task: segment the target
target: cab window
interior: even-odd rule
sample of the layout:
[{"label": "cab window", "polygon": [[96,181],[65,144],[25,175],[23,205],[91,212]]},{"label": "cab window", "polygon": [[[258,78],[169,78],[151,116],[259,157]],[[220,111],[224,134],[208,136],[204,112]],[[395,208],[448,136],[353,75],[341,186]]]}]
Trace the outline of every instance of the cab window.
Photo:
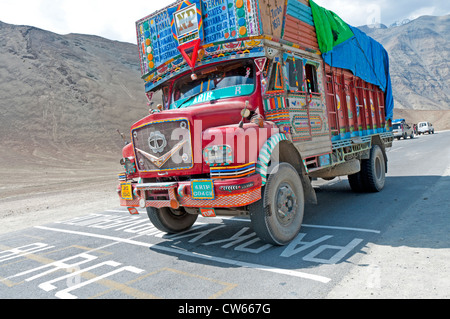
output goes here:
[{"label": "cab window", "polygon": [[320,93],[319,90],[318,86],[317,69],[315,65],[308,63],[305,66],[306,81],[309,90],[314,93]]},{"label": "cab window", "polygon": [[286,72],[288,79],[289,91],[293,92],[298,91],[304,91],[303,84],[303,61],[299,58],[288,57],[286,61],[285,66]]}]

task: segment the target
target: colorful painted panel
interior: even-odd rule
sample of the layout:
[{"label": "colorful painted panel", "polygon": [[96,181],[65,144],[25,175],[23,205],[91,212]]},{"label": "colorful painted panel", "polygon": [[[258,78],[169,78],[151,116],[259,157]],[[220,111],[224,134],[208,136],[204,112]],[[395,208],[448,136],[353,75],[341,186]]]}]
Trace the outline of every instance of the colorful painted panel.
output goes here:
[{"label": "colorful painted panel", "polygon": [[312,135],[314,137],[323,136],[327,136],[329,135],[328,124],[327,126],[328,121],[324,111],[320,110],[316,111],[310,111],[310,120]]},{"label": "colorful painted panel", "polygon": [[173,36],[171,29],[171,24],[172,20],[166,9],[153,17],[151,18],[137,23],[138,44],[140,51],[141,69],[143,74],[147,73],[151,70],[160,65],[164,61],[180,53],[177,50],[178,43]]},{"label": "colorful painted panel", "polygon": [[279,94],[270,94],[265,97],[263,102],[265,111],[277,110],[278,109],[285,108],[286,106],[285,99],[283,95]]},{"label": "colorful painted panel", "polygon": [[292,131],[291,129],[292,139],[294,142],[310,140],[311,139],[310,124],[307,109],[290,109],[290,115],[291,123]]},{"label": "colorful painted panel", "polygon": [[168,9],[169,16],[173,17],[171,25],[172,27],[172,32],[173,36],[180,46],[181,45],[197,39],[203,40],[203,31],[202,6],[200,0],[181,1],[176,7]]},{"label": "colorful painted panel", "polygon": [[172,5],[136,22],[138,44],[140,55],[142,75],[148,75],[171,60],[177,60],[181,57],[178,47],[196,39],[201,39],[201,46],[204,47],[213,44],[219,44],[261,35],[259,19],[259,9],[257,0],[186,0]]},{"label": "colorful painted panel", "polygon": [[271,121],[273,122],[279,126],[283,126],[287,125],[288,126],[290,125],[289,110],[287,109],[279,109],[275,110],[265,111],[266,119],[266,120]]},{"label": "colorful painted panel", "polygon": [[[262,46],[262,42],[258,40],[245,40],[241,41],[229,42],[216,45],[206,45],[199,51],[196,64],[196,68],[212,63],[227,61],[234,59],[240,59],[258,57],[264,57],[264,49]],[[175,76],[179,74],[190,70],[190,68],[181,56],[177,57],[167,61],[162,65],[143,78],[146,82],[145,89],[146,93],[155,87]]]},{"label": "colorful painted panel", "polygon": [[328,120],[325,107],[320,96],[313,97],[307,108],[306,99],[305,94],[297,94],[288,98],[289,102],[289,108],[292,130],[293,140],[298,141],[308,139],[312,137],[326,136],[329,135]]}]

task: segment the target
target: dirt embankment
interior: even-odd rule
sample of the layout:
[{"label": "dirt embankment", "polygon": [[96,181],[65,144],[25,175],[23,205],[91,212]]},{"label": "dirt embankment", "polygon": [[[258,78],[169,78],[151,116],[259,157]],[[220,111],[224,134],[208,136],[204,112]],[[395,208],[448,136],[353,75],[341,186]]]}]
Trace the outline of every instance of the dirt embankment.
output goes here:
[{"label": "dirt embankment", "polygon": [[428,122],[432,123],[436,131],[449,130],[450,128],[450,110],[416,110],[398,109],[394,109],[394,119],[405,119],[408,123],[412,124],[416,124],[420,122]]},{"label": "dirt embankment", "polygon": [[93,153],[73,148],[53,147],[46,148],[33,146],[25,147],[16,147],[0,145],[0,204],[0,233],[8,232],[58,220],[63,220],[77,215],[103,211],[120,206],[116,191],[117,183],[117,174],[122,171],[119,161],[121,154],[120,149]]}]

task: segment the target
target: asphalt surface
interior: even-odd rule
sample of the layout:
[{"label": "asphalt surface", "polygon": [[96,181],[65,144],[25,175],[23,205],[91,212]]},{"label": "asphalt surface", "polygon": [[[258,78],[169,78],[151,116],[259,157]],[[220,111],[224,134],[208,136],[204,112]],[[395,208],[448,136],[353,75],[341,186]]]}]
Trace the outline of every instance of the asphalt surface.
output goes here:
[{"label": "asphalt surface", "polygon": [[[160,232],[152,226],[143,210],[139,215],[131,216],[122,207],[112,207],[102,211],[87,211],[83,216],[58,221],[0,235],[0,299],[13,299],[87,299],[136,298],[192,300],[223,299],[380,298],[450,298],[450,292],[450,200],[450,130],[405,140],[395,141],[393,148],[388,152],[389,164],[385,190],[374,194],[357,194],[352,192],[345,178],[315,182],[319,205],[307,205],[301,233],[289,246],[279,247],[264,244],[256,237],[247,218],[199,218],[193,229],[182,234],[168,235]],[[195,311],[199,314],[208,308],[191,309],[187,306],[173,311]],[[231,311],[222,307],[214,310],[220,312]]]}]

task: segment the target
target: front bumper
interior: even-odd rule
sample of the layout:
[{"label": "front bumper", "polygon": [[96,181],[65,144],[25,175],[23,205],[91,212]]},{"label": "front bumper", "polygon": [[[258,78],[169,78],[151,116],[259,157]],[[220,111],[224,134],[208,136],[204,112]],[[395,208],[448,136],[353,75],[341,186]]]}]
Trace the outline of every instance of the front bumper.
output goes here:
[{"label": "front bumper", "polygon": [[170,207],[176,209],[181,206],[188,207],[228,208],[245,206],[255,202],[261,199],[261,190],[262,182],[260,174],[253,174],[253,175],[241,178],[223,180],[219,179],[213,181],[214,195],[214,199],[196,199],[192,198],[191,187],[190,181],[180,182],[154,183],[131,183],[133,199],[123,199],[121,192],[121,184],[118,188],[118,192],[120,199],[120,205],[128,207],[142,207],[140,208],[153,207],[157,208]]}]

